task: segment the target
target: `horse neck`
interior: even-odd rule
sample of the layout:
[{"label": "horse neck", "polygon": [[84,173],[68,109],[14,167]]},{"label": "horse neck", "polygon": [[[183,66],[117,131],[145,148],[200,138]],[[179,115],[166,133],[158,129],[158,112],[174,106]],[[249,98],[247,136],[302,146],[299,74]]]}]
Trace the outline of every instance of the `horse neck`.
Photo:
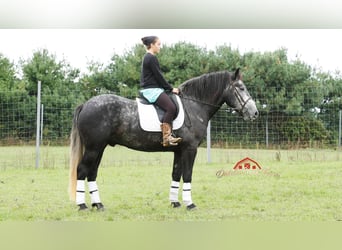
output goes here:
[{"label": "horse neck", "polygon": [[192,113],[201,115],[201,118],[207,120],[204,122],[208,122],[212,117],[220,108],[222,106],[222,102],[219,101],[215,102],[209,102],[206,100],[199,99],[198,97],[189,95],[182,95],[182,98],[185,105],[183,106],[188,110],[190,109]]},{"label": "horse neck", "polygon": [[226,92],[227,87],[226,83],[229,76],[229,72],[217,72],[213,73],[207,74],[197,78],[192,79],[180,86],[181,90],[181,93],[183,93],[184,99],[188,99],[191,100],[199,105],[201,109],[204,109],[208,115],[209,119],[215,114],[222,105],[224,103]]}]

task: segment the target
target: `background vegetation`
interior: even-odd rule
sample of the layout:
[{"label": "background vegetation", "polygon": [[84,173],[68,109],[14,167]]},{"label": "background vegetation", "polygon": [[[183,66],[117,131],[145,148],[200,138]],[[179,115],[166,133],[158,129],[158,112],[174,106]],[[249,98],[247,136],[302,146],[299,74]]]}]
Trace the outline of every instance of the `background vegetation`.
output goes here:
[{"label": "background vegetation", "polygon": [[[208,72],[226,70],[232,71],[240,67],[244,75],[244,80],[251,94],[256,101],[261,114],[260,119],[253,123],[239,123],[233,111],[224,106],[213,120],[213,143],[220,146],[232,146],[247,145],[252,146],[275,145],[285,147],[336,147],[338,138],[339,111],[342,107],[342,77],[340,72],[323,72],[301,61],[300,58],[290,61],[285,48],[270,52],[247,52],[243,54],[227,45],[222,45],[211,51],[190,43],[180,42],[173,45],[163,47],[162,53],[158,55],[162,70],[171,84],[177,86],[188,79]],[[0,54],[0,142],[5,145],[31,142],[35,136],[36,96],[38,79],[42,82],[42,102],[44,106],[44,127],[43,134],[46,143],[65,144],[69,134],[73,110],[79,104],[93,96],[104,93],[113,93],[130,98],[136,97],[139,86],[141,60],[145,52],[143,45],[136,45],[129,49],[122,55],[114,54],[106,66],[95,62],[89,63],[88,72],[81,74],[79,69],[73,68],[68,62],[59,60],[45,49],[34,51],[31,58],[22,59],[19,65],[15,65],[7,58]]]}]

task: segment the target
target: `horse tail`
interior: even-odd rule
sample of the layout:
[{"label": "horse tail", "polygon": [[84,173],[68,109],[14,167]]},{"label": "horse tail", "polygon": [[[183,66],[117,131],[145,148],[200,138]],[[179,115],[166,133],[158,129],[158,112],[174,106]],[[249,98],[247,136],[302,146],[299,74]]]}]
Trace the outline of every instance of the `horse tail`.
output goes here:
[{"label": "horse tail", "polygon": [[77,173],[77,168],[82,158],[84,151],[84,146],[82,142],[80,137],[79,132],[77,125],[78,118],[81,111],[83,107],[83,104],[76,108],[73,120],[72,128],[70,136],[70,161],[69,182],[69,196],[72,201],[76,201],[76,195]]}]

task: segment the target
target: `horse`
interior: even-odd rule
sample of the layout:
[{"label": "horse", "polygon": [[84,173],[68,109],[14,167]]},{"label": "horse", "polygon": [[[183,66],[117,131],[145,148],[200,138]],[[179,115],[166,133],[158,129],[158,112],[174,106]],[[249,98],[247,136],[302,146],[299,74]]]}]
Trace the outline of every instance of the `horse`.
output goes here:
[{"label": "horse", "polygon": [[258,116],[258,111],[255,103],[242,80],[240,68],[234,72],[222,71],[207,73],[197,77],[187,80],[178,87],[180,91],[179,97],[182,101],[185,115],[183,125],[177,130],[173,132],[184,139],[177,146],[163,147],[161,143],[162,137],[160,132],[149,132],[142,130],[139,124],[137,102],[133,100],[112,94],[104,94],[93,97],[76,108],[73,117],[70,138],[70,160],[69,191],[70,199],[75,202],[79,210],[88,210],[85,199],[85,188],[87,179],[92,209],[105,210],[100,198],[98,186],[96,180],[99,166],[104,150],[108,146],[121,145],[136,150],[150,152],[174,152],[171,186],[169,192],[169,200],[172,207],[176,208],[182,205],[178,199],[181,180],[182,182],[182,197],[183,205],[189,210],[195,209],[197,205],[192,201],[191,188],[193,167],[198,148],[206,133],[208,122],[224,103],[240,114],[244,120],[255,120]]}]

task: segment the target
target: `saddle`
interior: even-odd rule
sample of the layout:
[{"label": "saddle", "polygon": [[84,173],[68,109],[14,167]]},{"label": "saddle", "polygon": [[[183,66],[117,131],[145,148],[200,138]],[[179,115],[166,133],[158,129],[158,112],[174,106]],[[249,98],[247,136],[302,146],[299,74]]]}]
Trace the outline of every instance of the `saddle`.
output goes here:
[{"label": "saddle", "polygon": [[[149,103],[139,92],[139,97],[136,98],[138,108],[139,118],[139,122],[142,129],[146,131],[157,132],[161,131],[160,124],[162,123],[162,119],[164,115],[165,111],[156,105]],[[176,117],[173,121],[173,130],[177,130],[183,125],[184,121],[184,113],[183,106],[181,100],[178,95],[170,93],[169,96],[176,106]]]},{"label": "saddle", "polygon": [[[137,99],[141,104],[146,105],[153,105],[157,112],[158,116],[160,122],[163,122],[162,121],[165,111],[158,106],[154,104],[149,102],[139,91],[139,97]],[[179,112],[179,106],[178,102],[176,98],[176,95],[172,93],[168,93],[168,95],[174,104],[175,104],[176,108],[176,118]]]}]

